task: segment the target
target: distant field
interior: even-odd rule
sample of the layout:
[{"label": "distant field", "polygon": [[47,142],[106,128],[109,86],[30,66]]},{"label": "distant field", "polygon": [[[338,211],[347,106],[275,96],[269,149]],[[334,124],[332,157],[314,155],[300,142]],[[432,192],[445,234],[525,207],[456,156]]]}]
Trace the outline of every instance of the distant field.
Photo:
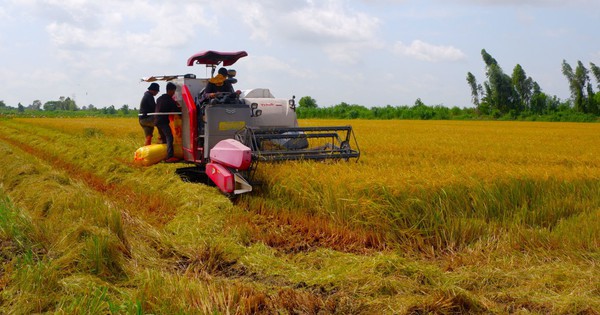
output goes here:
[{"label": "distant field", "polygon": [[265,185],[233,203],[212,187],[181,181],[173,171],[183,165],[161,164],[143,168],[132,165],[134,151],[143,144],[143,133],[135,118],[35,118],[0,120],[0,313],[137,314],[251,313],[322,314],[527,313],[600,314],[600,124],[454,121],[301,120],[303,126],[352,124],[362,153],[358,162],[308,162],[260,164],[257,176]]}]

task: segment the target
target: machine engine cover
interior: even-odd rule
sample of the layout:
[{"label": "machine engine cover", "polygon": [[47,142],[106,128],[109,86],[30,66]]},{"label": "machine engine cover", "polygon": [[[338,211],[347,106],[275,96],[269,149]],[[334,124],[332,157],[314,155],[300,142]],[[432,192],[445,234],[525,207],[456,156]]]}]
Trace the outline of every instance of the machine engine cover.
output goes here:
[{"label": "machine engine cover", "polygon": [[233,139],[226,139],[217,143],[210,151],[210,157],[211,161],[218,163],[222,165],[240,170],[247,170],[251,164],[252,155],[251,154],[251,149],[238,141]]},{"label": "machine engine cover", "polygon": [[247,97],[243,99],[247,105],[251,107],[254,102],[256,105],[256,109],[261,111],[261,116],[253,116],[250,120],[249,124],[253,127],[263,128],[286,127],[297,127],[298,125],[297,118],[295,110],[290,107],[289,100],[277,98],[251,98]]}]

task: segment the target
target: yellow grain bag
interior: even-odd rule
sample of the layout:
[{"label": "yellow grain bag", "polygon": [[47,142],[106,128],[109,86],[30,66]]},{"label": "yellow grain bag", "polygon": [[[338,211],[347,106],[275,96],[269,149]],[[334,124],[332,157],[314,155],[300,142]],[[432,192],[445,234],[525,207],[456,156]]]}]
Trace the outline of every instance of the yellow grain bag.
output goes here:
[{"label": "yellow grain bag", "polygon": [[[170,127],[173,135],[174,143],[175,144],[181,144],[182,142],[182,121],[180,116],[178,115],[169,115],[170,123]],[[176,148],[175,151],[177,150]],[[177,154],[176,152],[175,155]]]},{"label": "yellow grain bag", "polygon": [[[167,144],[151,144],[153,145],[144,146],[139,148],[135,151],[134,158],[134,164],[141,166],[148,166],[153,165],[160,162],[166,158],[167,154]],[[174,156],[179,158],[183,158],[183,153],[181,144],[174,144]]]}]

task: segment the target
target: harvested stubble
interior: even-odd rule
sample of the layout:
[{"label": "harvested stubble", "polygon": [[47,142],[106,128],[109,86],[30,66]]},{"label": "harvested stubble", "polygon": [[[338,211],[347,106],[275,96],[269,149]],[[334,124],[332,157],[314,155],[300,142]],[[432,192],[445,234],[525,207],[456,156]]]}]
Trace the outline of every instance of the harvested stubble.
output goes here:
[{"label": "harvested stubble", "polygon": [[[268,185],[233,205],[212,187],[182,182],[173,173],[175,166],[163,164],[141,169],[130,165],[134,150],[142,143],[141,129],[134,119],[17,119],[0,121],[0,188],[10,199],[1,204],[1,242],[15,251],[2,251],[0,312],[118,313],[371,313],[383,310],[387,313],[505,313],[525,311],[536,313],[594,313],[599,311],[598,262],[600,207],[600,127],[596,124],[571,124],[471,122],[352,121],[363,153],[358,163],[318,163],[260,164],[259,175]],[[346,121],[302,121],[303,125],[340,125]]]}]

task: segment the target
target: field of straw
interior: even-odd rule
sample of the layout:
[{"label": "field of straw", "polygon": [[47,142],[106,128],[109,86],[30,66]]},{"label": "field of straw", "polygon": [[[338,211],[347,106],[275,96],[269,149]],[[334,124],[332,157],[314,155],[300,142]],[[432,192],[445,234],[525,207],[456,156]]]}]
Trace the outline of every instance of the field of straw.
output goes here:
[{"label": "field of straw", "polygon": [[185,164],[159,164],[142,168],[132,165],[134,151],[143,144],[143,133],[136,119],[62,118],[0,119],[0,314],[58,313],[63,314],[453,314],[600,314],[600,124],[454,121],[346,121],[302,120],[301,126],[353,125],[361,151],[359,161],[260,164],[256,175],[262,186],[232,202],[214,187],[182,181],[174,172]]}]

